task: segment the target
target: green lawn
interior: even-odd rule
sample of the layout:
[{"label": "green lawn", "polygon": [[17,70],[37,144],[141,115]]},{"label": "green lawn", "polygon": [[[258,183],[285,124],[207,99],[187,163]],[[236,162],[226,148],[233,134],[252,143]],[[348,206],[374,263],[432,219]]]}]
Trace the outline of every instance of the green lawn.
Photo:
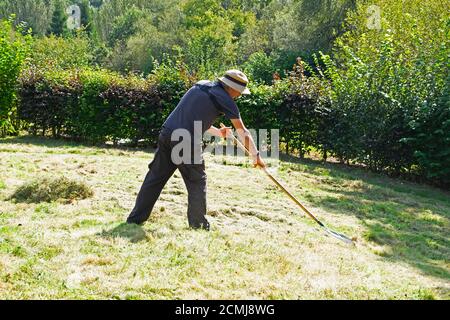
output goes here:
[{"label": "green lawn", "polygon": [[[123,225],[132,206],[153,154],[147,151],[92,147],[41,138],[21,137],[0,140],[0,299],[327,299],[450,299],[450,194],[427,186],[413,184],[337,165],[308,162],[284,163],[270,169],[321,220],[338,231],[359,238],[355,248],[327,236],[259,171],[240,159],[206,155],[208,179],[208,218],[212,225],[212,232],[188,230],[186,216],[187,194],[179,172],[174,175],[164,190],[149,221],[142,227]],[[19,187],[38,178],[63,177],[88,185],[93,191],[93,196],[82,200],[33,203],[10,198]]]}]

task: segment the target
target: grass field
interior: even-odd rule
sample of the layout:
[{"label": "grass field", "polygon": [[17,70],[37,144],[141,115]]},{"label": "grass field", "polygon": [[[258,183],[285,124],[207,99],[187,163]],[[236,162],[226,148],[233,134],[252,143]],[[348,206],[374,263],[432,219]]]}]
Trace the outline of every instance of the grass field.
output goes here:
[{"label": "grass field", "polygon": [[[311,219],[307,217],[257,169],[253,169],[238,159],[206,155],[208,179],[208,218],[212,225],[212,232],[188,230],[186,217],[187,195],[180,173],[175,173],[164,190],[149,221],[142,227],[122,224],[132,207],[153,154],[147,151],[92,147],[41,138],[21,137],[0,140],[0,299],[450,299],[450,194],[430,187],[408,183],[337,165],[310,162],[284,163],[270,170],[321,220],[338,231],[359,238],[356,247],[350,247],[322,233]],[[93,196],[80,200],[29,201],[10,198],[20,187],[37,179],[63,177],[80,183],[93,190]]]}]

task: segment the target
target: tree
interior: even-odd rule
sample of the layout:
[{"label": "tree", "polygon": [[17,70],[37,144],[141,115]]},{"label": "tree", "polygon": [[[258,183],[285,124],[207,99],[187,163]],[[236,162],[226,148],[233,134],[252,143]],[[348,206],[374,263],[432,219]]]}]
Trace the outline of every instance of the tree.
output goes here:
[{"label": "tree", "polygon": [[26,22],[28,27],[32,28],[33,34],[44,35],[48,31],[51,21],[53,9],[53,0],[0,0],[0,19],[8,19],[13,13],[15,16],[15,24]]},{"label": "tree", "polygon": [[125,42],[128,38],[136,33],[138,29],[137,25],[139,20],[147,15],[144,11],[135,7],[131,7],[122,14],[115,19],[113,24],[112,29],[108,38],[108,44],[112,47],[119,41]]},{"label": "tree", "polygon": [[224,18],[215,16],[211,19],[212,23],[201,28],[193,28],[187,31],[187,37],[188,41],[185,51],[187,65],[193,70],[197,72],[204,78],[210,77],[233,65],[236,60],[236,46],[233,42],[233,38],[232,34],[233,28],[233,24]]},{"label": "tree", "polygon": [[73,36],[65,38],[52,35],[40,38],[34,39],[32,46],[32,49],[30,63],[39,70],[50,70],[71,69],[79,67],[87,67],[93,59],[91,45],[86,33],[80,32]]},{"label": "tree", "polygon": [[103,4],[103,0],[90,0],[90,3],[93,7],[98,8],[102,6]]},{"label": "tree", "polygon": [[187,29],[198,28],[205,27],[214,23],[215,16],[224,16],[224,9],[220,6],[220,1],[216,0],[187,0],[186,2],[181,4],[181,7],[185,17],[185,25]]},{"label": "tree", "polygon": [[320,50],[328,53],[334,40],[338,36],[341,31],[341,26],[349,9],[355,8],[355,0],[315,0],[317,1],[304,0],[300,1],[294,1],[289,4],[281,11],[276,14],[273,32],[274,47],[280,48],[284,51],[289,51],[309,55]]},{"label": "tree", "polygon": [[[330,127],[329,139],[335,152],[338,156],[365,164],[374,170],[390,172],[397,175],[408,172],[431,179],[444,185],[450,185],[450,172],[447,158],[450,154],[448,86],[448,62],[450,23],[448,16],[450,5],[439,0],[409,0],[407,4],[394,0],[375,0],[370,3],[359,3],[356,10],[350,13],[346,21],[346,32],[335,41],[334,62],[328,57],[323,58],[326,65],[325,75],[332,83],[332,112],[335,116],[334,125]],[[372,28],[367,19],[369,5],[377,5],[382,14],[379,28]]]},{"label": "tree", "polygon": [[91,34],[93,29],[92,13],[92,9],[91,9],[89,0],[82,0],[79,4],[81,16],[81,24],[84,28],[88,34]]},{"label": "tree", "polygon": [[248,60],[244,65],[244,70],[251,80],[262,84],[271,85],[273,81],[274,74],[279,72],[276,67],[274,59],[263,52],[255,52],[250,56]]},{"label": "tree", "polygon": [[67,34],[67,20],[68,18],[63,4],[61,0],[57,0],[55,4],[55,8],[54,9],[50,27],[50,33],[55,35],[58,36],[62,36],[66,34]]}]

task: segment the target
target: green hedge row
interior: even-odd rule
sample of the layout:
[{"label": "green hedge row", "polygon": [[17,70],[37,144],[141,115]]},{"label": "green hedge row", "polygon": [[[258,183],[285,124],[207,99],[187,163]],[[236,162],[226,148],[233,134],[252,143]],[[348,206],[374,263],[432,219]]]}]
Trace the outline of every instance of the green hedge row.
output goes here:
[{"label": "green hedge row", "polygon": [[[380,93],[378,101],[376,91],[372,93],[362,86],[351,93],[338,91],[341,83],[331,74],[333,67],[329,65],[330,78],[315,75],[305,76],[305,65],[299,62],[287,78],[276,82],[271,86],[254,84],[251,88],[252,94],[237,100],[243,118],[248,128],[279,129],[281,141],[289,152],[302,156],[312,148],[322,153],[324,158],[334,156],[342,161],[362,164],[375,171],[384,171],[396,175],[413,173],[417,177],[445,186],[450,185],[450,176],[448,163],[450,114],[448,100],[443,95],[433,103],[434,108],[410,109],[406,103],[399,104]],[[141,140],[146,144],[154,144],[163,121],[176,105],[181,97],[194,81],[182,67],[162,65],[148,79],[131,75],[126,77],[104,70],[82,70],[50,72],[41,73],[30,68],[22,74],[20,94],[21,100],[18,110],[19,119],[25,120],[30,131],[34,133],[51,133],[54,137],[65,136],[91,142],[117,141],[121,139],[128,139],[136,143]]]},{"label": "green hedge row", "polygon": [[20,74],[22,67],[30,49],[31,37],[29,34],[23,36],[24,31],[20,25],[16,28],[13,27],[13,16],[8,20],[0,20],[0,137],[9,134],[17,133],[14,124],[14,117],[17,100],[17,80]]},{"label": "green hedge row", "polygon": [[155,142],[157,133],[161,126],[165,116],[174,105],[167,102],[169,88],[155,84],[151,79],[144,79],[134,76],[123,77],[105,70],[78,70],[41,73],[31,67],[22,75],[20,92],[21,100],[18,112],[20,119],[25,120],[29,131],[35,134],[41,134],[51,133],[54,137],[67,136],[77,139],[96,143],[110,140],[116,142],[121,139],[128,139],[136,143],[141,140],[151,143]]}]

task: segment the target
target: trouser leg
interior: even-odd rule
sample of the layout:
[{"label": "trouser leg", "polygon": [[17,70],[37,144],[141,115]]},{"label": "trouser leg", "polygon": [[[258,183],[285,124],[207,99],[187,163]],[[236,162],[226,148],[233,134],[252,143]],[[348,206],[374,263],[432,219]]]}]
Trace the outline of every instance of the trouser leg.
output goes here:
[{"label": "trouser leg", "polygon": [[205,217],[206,213],[206,175],[204,162],[203,164],[184,164],[177,166],[182,176],[188,191],[188,209],[187,211],[189,226],[193,228],[201,228],[209,230],[209,223]]},{"label": "trouser leg", "polygon": [[176,169],[176,168],[171,159],[171,151],[170,147],[161,135],[158,142],[158,148],[152,161],[149,166],[149,170],[138,194],[135,205],[127,220],[128,223],[132,223],[141,224],[147,220],[163,188]]}]

